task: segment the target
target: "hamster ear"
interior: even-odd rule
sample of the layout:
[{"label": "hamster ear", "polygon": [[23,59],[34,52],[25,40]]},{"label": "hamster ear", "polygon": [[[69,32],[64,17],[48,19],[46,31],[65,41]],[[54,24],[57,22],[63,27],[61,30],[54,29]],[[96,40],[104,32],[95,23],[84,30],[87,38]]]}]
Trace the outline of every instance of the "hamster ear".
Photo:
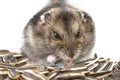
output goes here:
[{"label": "hamster ear", "polygon": [[51,20],[51,14],[50,13],[46,13],[40,16],[40,20],[41,24],[45,25],[47,23]]},{"label": "hamster ear", "polygon": [[94,22],[92,18],[88,13],[82,11],[80,12],[81,14],[81,22],[84,26],[85,30],[85,32],[94,32]]},{"label": "hamster ear", "polygon": [[51,20],[51,16],[53,15],[51,15],[54,10],[55,9],[50,9],[50,10],[45,12],[41,15],[39,16],[40,20],[41,23],[44,24],[49,23]]}]

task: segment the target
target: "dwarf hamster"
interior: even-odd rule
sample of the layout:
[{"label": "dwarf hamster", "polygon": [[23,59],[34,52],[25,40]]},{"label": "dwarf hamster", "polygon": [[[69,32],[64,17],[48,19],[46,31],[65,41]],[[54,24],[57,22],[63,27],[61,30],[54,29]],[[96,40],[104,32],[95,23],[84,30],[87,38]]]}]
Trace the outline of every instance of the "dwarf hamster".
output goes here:
[{"label": "dwarf hamster", "polygon": [[46,62],[49,63],[57,63],[55,62],[59,59],[64,61],[62,62],[67,65],[68,64],[74,61],[78,61],[79,60],[87,54],[89,54],[93,47],[95,42],[95,32],[94,23],[90,15],[87,13],[81,10],[75,8],[69,5],[63,0],[51,0],[51,1],[46,7],[41,10],[31,18],[24,29],[23,34],[23,38],[22,53],[28,57],[29,58],[29,62],[31,62],[31,64],[45,64]]}]

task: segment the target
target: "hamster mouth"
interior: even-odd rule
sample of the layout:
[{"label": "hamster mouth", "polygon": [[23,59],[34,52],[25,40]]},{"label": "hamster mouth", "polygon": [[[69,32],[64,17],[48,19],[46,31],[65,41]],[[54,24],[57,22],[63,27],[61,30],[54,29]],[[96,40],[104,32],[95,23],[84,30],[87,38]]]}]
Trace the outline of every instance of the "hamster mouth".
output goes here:
[{"label": "hamster mouth", "polygon": [[64,64],[68,65],[72,63],[73,59],[69,57],[66,57],[65,61],[64,59]]},{"label": "hamster mouth", "polygon": [[73,60],[73,59],[69,57],[63,58],[59,58],[61,57],[54,55],[56,54],[51,53],[53,54],[51,54],[47,56],[47,60],[49,63],[56,64],[60,62],[62,59],[65,65],[66,63],[66,65],[71,63]]}]

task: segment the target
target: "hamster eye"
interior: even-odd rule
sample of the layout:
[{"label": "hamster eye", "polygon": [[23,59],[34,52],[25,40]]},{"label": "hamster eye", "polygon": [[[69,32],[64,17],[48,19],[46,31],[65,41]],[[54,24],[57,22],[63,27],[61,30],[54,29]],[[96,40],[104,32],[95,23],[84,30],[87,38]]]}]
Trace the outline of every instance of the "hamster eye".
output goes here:
[{"label": "hamster eye", "polygon": [[78,31],[76,35],[76,38],[79,38],[80,36],[80,32]]},{"label": "hamster eye", "polygon": [[54,32],[54,38],[58,40],[62,40],[62,39],[59,35],[58,33]]}]

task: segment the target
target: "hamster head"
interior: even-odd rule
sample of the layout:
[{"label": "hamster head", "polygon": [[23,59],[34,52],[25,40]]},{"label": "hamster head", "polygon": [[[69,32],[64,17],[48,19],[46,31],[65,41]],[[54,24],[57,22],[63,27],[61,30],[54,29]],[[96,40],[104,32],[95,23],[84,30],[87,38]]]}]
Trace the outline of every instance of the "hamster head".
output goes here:
[{"label": "hamster head", "polygon": [[29,48],[27,48],[28,46],[26,46],[26,50],[28,49],[28,51],[29,51],[27,55],[30,56],[29,54],[31,54],[32,58],[34,56],[35,58],[39,57],[40,58],[46,57],[51,54],[53,55],[53,54],[63,60],[67,63],[68,62],[72,62],[72,61],[77,59],[77,60],[82,56],[89,53],[93,47],[94,45],[95,38],[94,25],[93,21],[90,16],[86,13],[82,11],[74,10],[76,9],[69,8],[65,7],[67,8],[54,8],[49,10],[45,12],[40,15],[36,25],[32,26],[31,23],[27,25],[29,25],[29,29],[28,31],[27,29],[25,34],[28,34],[25,40],[26,40],[26,45],[28,42],[29,46]]}]

